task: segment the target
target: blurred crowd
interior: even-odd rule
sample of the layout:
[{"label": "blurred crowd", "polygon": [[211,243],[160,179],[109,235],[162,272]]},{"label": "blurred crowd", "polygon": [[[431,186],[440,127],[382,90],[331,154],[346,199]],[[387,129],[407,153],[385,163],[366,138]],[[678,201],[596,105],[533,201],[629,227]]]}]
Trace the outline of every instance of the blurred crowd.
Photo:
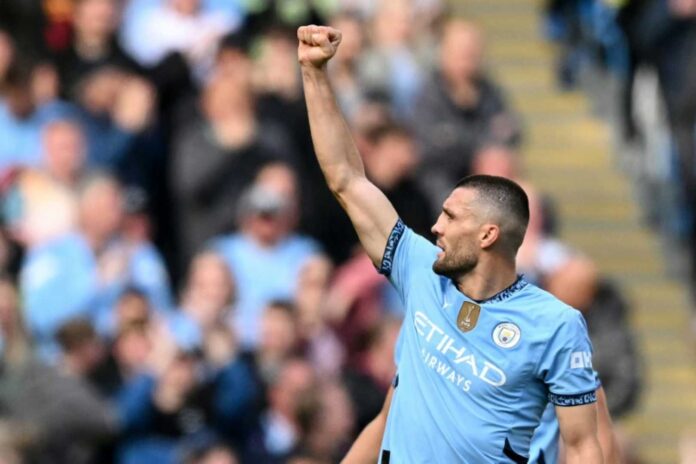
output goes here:
[{"label": "blurred crowd", "polygon": [[631,309],[617,286],[600,274],[592,260],[558,239],[553,201],[524,180],[521,120],[485,66],[485,46],[482,31],[465,19],[452,18],[440,0],[275,0],[3,0],[0,4],[0,402],[0,463],[182,463],[199,464],[266,463],[322,464],[338,461],[359,431],[377,414],[394,374],[393,349],[402,316],[401,302],[359,247],[352,226],[326,187],[314,157],[296,58],[296,26],[311,23],[331,24],[343,31],[344,40],[329,69],[339,100],[358,143],[369,178],[386,193],[408,225],[427,237],[444,198],[459,178],[474,173],[503,175],[522,182],[531,198],[532,220],[518,263],[525,276],[584,312],[595,348],[595,360],[614,418],[621,418],[635,407],[641,386],[640,362],[627,321]]},{"label": "blurred crowd", "polygon": [[588,70],[602,81],[605,88],[612,86],[607,83],[617,83],[614,95],[601,94],[599,98],[617,99],[611,108],[617,110],[611,117],[617,136],[617,144],[624,156],[622,162],[624,170],[633,176],[646,223],[662,233],[671,249],[676,247],[686,260],[694,307],[696,307],[696,0],[549,0],[546,5],[547,35],[560,45],[556,73],[560,88],[590,87],[582,82]]}]

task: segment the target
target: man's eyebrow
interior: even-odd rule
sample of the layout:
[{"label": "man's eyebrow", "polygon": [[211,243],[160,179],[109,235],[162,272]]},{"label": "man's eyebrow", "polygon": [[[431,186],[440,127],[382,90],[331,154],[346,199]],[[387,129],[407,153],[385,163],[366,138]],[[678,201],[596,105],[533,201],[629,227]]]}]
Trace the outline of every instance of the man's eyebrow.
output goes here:
[{"label": "man's eyebrow", "polygon": [[454,216],[452,210],[445,206],[444,207],[443,205],[442,210],[446,215],[450,216]]}]

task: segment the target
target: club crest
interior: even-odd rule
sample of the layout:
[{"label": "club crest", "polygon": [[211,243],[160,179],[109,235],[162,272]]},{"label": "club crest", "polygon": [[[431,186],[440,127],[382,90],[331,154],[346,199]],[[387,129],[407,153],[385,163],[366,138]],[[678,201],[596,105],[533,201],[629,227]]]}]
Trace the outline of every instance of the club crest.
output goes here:
[{"label": "club crest", "polygon": [[521,332],[518,326],[509,322],[501,323],[496,326],[493,332],[493,340],[495,344],[503,348],[512,348],[516,346],[520,340],[521,336]]},{"label": "club crest", "polygon": [[457,317],[457,325],[460,330],[464,332],[468,332],[474,329],[477,324],[481,310],[480,306],[470,302],[464,302],[461,307]]}]

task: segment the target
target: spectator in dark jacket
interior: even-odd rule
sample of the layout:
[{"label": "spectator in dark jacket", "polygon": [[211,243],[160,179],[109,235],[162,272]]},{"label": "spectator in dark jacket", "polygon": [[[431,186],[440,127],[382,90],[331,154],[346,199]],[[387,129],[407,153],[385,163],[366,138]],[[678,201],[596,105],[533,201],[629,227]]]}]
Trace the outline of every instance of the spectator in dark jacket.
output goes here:
[{"label": "spectator in dark jacket", "polygon": [[292,144],[282,128],[261,118],[256,109],[251,87],[251,63],[249,57],[239,51],[231,64],[219,63],[215,74],[204,88],[200,104],[202,110],[200,115],[186,120],[181,126],[176,128],[173,142],[172,165],[170,185],[177,207],[174,212],[178,241],[179,257],[178,268],[183,269],[196,251],[208,240],[214,236],[234,229],[240,195],[252,182],[262,167],[275,160],[292,156]]},{"label": "spectator in dark jacket", "polygon": [[113,410],[96,393],[77,370],[73,371],[56,369],[35,359],[31,351],[21,321],[16,293],[9,282],[2,280],[0,284],[0,335],[4,342],[0,381],[0,410],[4,419],[18,427],[30,425],[31,440],[25,456],[28,462],[54,463],[59,464],[67,462],[79,464],[91,462],[96,446],[110,438],[117,431],[117,420]]},{"label": "spectator in dark jacket", "polygon": [[470,173],[472,159],[477,148],[484,143],[513,144],[519,140],[520,130],[500,88],[483,72],[483,39],[481,31],[471,24],[459,19],[449,21],[444,27],[441,45],[439,69],[426,84],[417,104],[418,111],[413,123],[423,156],[421,176],[435,207],[439,209],[448,192],[458,179]]},{"label": "spectator in dark jacket", "polygon": [[108,66],[127,72],[137,71],[139,66],[122,49],[118,43],[115,34],[118,24],[118,8],[116,0],[80,0],[76,2],[73,14],[73,39],[71,45],[64,51],[55,56],[55,61],[60,76],[62,95],[72,100],[77,100],[78,85],[85,76],[100,68]]}]

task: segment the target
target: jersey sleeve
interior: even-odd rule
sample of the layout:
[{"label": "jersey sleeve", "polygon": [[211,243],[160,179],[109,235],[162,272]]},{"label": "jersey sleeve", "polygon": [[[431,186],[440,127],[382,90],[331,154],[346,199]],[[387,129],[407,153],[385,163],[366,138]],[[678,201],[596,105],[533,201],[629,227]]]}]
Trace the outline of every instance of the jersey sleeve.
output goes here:
[{"label": "jersey sleeve", "polygon": [[427,240],[409,229],[400,218],[395,225],[387,241],[381,264],[378,270],[389,279],[400,295],[403,301],[407,295],[410,283],[418,272],[423,269],[430,270],[437,254],[437,248]]},{"label": "jersey sleeve", "polygon": [[573,310],[569,316],[564,316],[556,329],[538,363],[537,374],[547,387],[549,401],[557,406],[576,406],[592,403],[596,401],[597,378],[592,366],[592,348],[584,319],[578,311]]}]

